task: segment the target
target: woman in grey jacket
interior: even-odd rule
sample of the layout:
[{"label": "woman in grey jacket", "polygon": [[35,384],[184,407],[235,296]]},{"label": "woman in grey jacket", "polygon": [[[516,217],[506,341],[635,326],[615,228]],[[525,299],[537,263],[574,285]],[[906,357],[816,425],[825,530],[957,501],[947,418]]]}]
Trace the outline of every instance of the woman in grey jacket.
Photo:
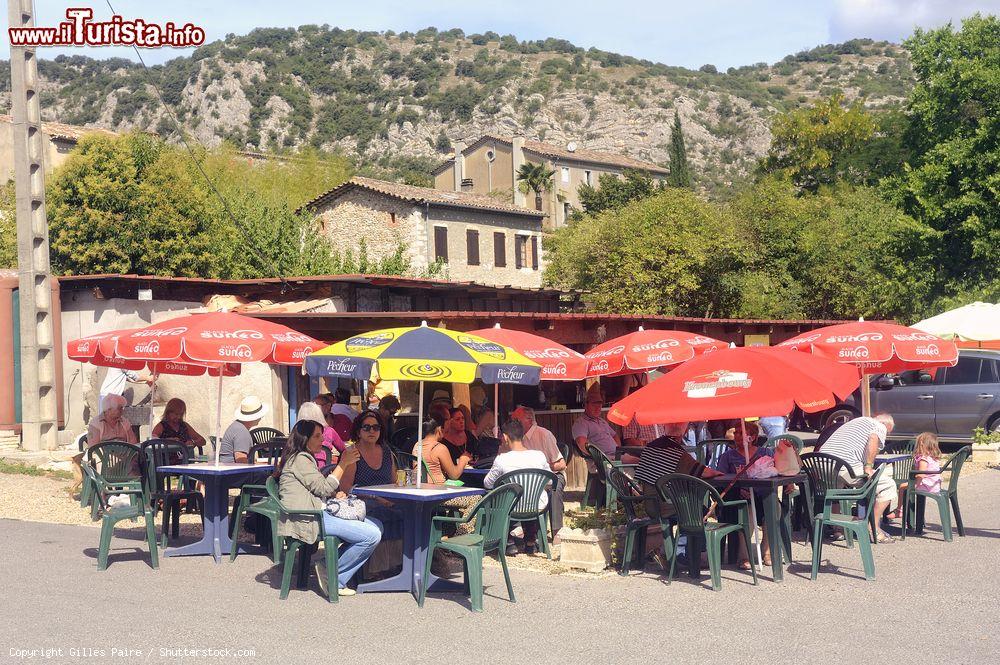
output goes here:
[{"label": "woman in grey jacket", "polygon": [[[275,473],[279,478],[279,498],[287,509],[324,509],[326,499],[336,495],[345,469],[354,467],[360,455],[353,446],[346,448],[341,455],[337,466],[325,478],[318,469],[314,455],[323,447],[323,427],[312,421],[298,421],[293,428],[282,457],[282,461]],[[382,525],[377,519],[369,518],[363,521],[341,519],[324,512],[323,517],[326,533],[338,537],[344,544],[339,554],[338,567],[339,595],[344,596],[354,595],[355,591],[345,586],[369,558],[380,541],[383,529]],[[312,544],[319,539],[319,527],[314,518],[306,516],[298,517],[283,516],[279,525],[279,534]],[[317,573],[323,593],[329,593],[325,587],[327,576],[323,563],[317,563]]]}]

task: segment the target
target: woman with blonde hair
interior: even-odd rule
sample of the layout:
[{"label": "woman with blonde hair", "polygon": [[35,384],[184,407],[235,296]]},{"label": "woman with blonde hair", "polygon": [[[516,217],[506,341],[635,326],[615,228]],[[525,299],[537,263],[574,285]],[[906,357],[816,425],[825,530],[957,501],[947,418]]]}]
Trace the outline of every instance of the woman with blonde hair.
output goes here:
[{"label": "woman with blonde hair", "polygon": [[178,398],[172,398],[167,403],[160,421],[152,430],[152,437],[154,438],[177,441],[191,447],[203,446],[207,440],[185,421],[186,409],[186,403]]}]

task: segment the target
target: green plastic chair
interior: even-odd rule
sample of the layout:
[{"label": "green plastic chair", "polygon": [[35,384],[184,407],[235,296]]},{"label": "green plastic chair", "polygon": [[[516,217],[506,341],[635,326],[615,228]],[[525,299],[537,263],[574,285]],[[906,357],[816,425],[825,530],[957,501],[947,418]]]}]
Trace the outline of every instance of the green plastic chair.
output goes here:
[{"label": "green plastic chair", "polygon": [[[704,541],[710,569],[713,590],[721,591],[722,542],[729,533],[742,533],[748,553],[750,551],[751,527],[748,502],[744,499],[723,501],[719,493],[713,486],[698,478],[684,474],[675,473],[662,475],[655,484],[662,499],[671,501],[675,509],[679,534],[687,535],[689,544],[693,538]],[[713,500],[719,508],[735,509],[739,520],[737,524],[706,522],[704,518],[707,507]],[[673,579],[677,557],[676,548],[672,550],[668,584]],[[758,583],[755,567],[750,566],[754,586]],[[687,556],[699,556],[690,547]]]},{"label": "green plastic chair", "polygon": [[[613,486],[626,517],[626,532],[619,574],[627,577],[633,557],[639,559],[638,563],[642,564],[646,546],[647,528],[653,524],[654,518],[640,513],[637,506],[644,505],[647,501],[659,506],[661,501],[659,495],[644,495],[635,481],[616,468],[611,468],[608,474],[608,481]],[[658,512],[656,517],[661,523],[665,555],[673,549],[672,531],[673,527],[672,520],[660,517]]]},{"label": "green plastic chair", "polygon": [[537,521],[538,527],[538,534],[542,540],[542,550],[550,560],[551,554],[548,538],[548,503],[545,508],[539,509],[539,502],[548,487],[555,487],[557,480],[556,475],[550,471],[539,469],[522,469],[503,474],[495,482],[495,487],[505,484],[512,483],[519,485],[523,488],[523,492],[511,512],[511,519],[515,521]]},{"label": "green plastic chair", "polygon": [[[604,505],[607,510],[614,512],[616,508],[617,494],[607,480],[608,470],[612,468],[624,469],[629,468],[635,469],[638,464],[627,464],[611,460],[604,452],[592,444],[587,444],[587,449],[588,453],[595,464],[596,476],[600,483],[604,484],[605,492],[605,500]],[[588,486],[585,490],[584,503],[587,499],[589,495],[589,478],[588,480]]]},{"label": "green plastic chair", "polygon": [[[95,500],[95,494],[103,489],[142,490],[142,459],[140,447],[126,442],[108,441],[89,447],[80,466],[89,465],[103,484],[99,486],[85,480],[84,485],[91,485],[88,498],[91,508],[91,519],[96,522],[102,506],[100,502]],[[140,494],[122,491],[117,493],[128,495],[133,503],[140,498]]]},{"label": "green plastic chair", "polygon": [[[520,485],[509,483],[498,487],[487,493],[465,517],[436,516],[432,518],[430,535],[417,606],[423,606],[431,573],[431,565],[434,551],[438,548],[453,552],[465,559],[465,584],[469,592],[472,610],[483,612],[483,595],[482,564],[486,553],[496,552],[502,568],[510,601],[516,603],[507,565],[505,552],[510,525],[511,512],[524,490]],[[475,532],[447,538],[442,537],[444,526],[467,523],[475,519]]]},{"label": "green plastic chair", "polygon": [[[126,519],[134,520],[141,516],[144,518],[147,542],[150,550],[151,566],[155,569],[159,567],[155,527],[155,520],[142,484],[137,488],[125,488],[110,486],[88,462],[81,465],[85,476],[94,488],[94,505],[100,507],[103,513],[98,555],[98,570],[107,570],[110,546],[115,524]],[[108,507],[107,497],[114,494],[124,494],[136,498],[127,506]]]},{"label": "green plastic chair", "polygon": [[775,451],[778,444],[781,440],[787,440],[794,445],[797,453],[801,454],[805,443],[797,436],[789,433],[786,433],[769,438],[764,445],[764,447]]},{"label": "green plastic chair", "polygon": [[708,466],[721,454],[719,450],[725,451],[731,441],[727,439],[708,439],[697,443],[695,447],[696,458],[699,463]]},{"label": "green plastic chair", "polygon": [[[840,473],[845,470],[849,479],[856,478],[851,467],[838,457],[829,454],[812,452],[801,455],[802,469],[808,478],[808,487],[805,496],[807,515],[809,523],[814,522],[816,515],[822,510],[827,492],[840,488],[843,483]],[[853,535],[849,532],[845,532],[845,542],[848,547],[853,547]],[[849,514],[848,504],[846,501],[840,505],[841,514]],[[813,528],[807,529],[811,539],[813,532]]]},{"label": "green plastic chair", "polygon": [[[256,496],[250,491],[242,491],[239,497],[234,510],[235,519],[231,541],[230,562],[235,561],[238,551],[238,542],[239,526],[247,513],[256,514],[269,521],[271,532],[270,556],[274,564],[280,564],[282,557],[282,541],[278,533],[278,529],[280,518],[280,509],[268,494],[263,497]],[[254,485],[246,485],[243,489],[262,489],[266,490],[266,486]]]},{"label": "green plastic chair", "polygon": [[146,494],[155,519],[158,505],[162,503],[161,547],[168,547],[168,531],[176,539],[179,535],[180,501],[185,500],[190,506],[194,506],[204,522],[204,498],[200,491],[185,487],[185,479],[179,475],[159,472],[158,467],[166,465],[178,464],[177,459],[181,459],[180,465],[189,463],[190,453],[188,446],[176,441],[160,439],[152,439],[143,443],[141,447],[142,455],[146,463],[145,484]]},{"label": "green plastic chair", "polygon": [[950,543],[953,539],[952,534],[951,517],[953,512],[959,536],[964,538],[965,532],[960,511],[958,499],[959,478],[963,465],[972,452],[971,447],[966,446],[953,455],[941,468],[940,473],[950,471],[951,474],[946,487],[942,485],[941,491],[937,493],[915,489],[918,476],[930,474],[911,469],[905,497],[904,524],[901,537],[905,539],[906,529],[914,525],[917,535],[923,532],[923,521],[916,518],[918,500],[932,498],[938,507],[944,540]]},{"label": "green plastic chair", "polygon": [[[812,581],[817,578],[823,543],[823,528],[827,526],[838,527],[844,530],[845,538],[851,533],[858,540],[865,578],[870,581],[875,579],[875,569],[872,551],[872,541],[875,535],[871,523],[870,515],[863,519],[854,519],[849,509],[851,505],[866,504],[870,509],[873,505],[879,478],[887,469],[887,465],[881,465],[869,477],[863,486],[858,488],[828,489],[824,497],[823,512],[814,518],[813,541],[813,551],[811,577]],[[840,506],[841,514],[832,513],[832,509],[835,504]]]},{"label": "green plastic chair", "polygon": [[[279,496],[278,481],[273,477],[268,477],[265,487],[268,497],[277,507],[279,516],[311,516],[317,521],[319,528],[319,538],[324,543],[325,561],[327,572],[328,599],[331,604],[339,601],[339,583],[337,574],[340,542],[337,537],[326,533],[322,509],[309,509],[289,510],[282,505]],[[300,579],[306,578],[309,564],[309,555],[313,550],[312,545],[294,538],[278,536],[280,552],[284,548],[280,599],[284,600],[288,597],[296,558],[299,559]],[[301,552],[301,556],[295,556]]]}]

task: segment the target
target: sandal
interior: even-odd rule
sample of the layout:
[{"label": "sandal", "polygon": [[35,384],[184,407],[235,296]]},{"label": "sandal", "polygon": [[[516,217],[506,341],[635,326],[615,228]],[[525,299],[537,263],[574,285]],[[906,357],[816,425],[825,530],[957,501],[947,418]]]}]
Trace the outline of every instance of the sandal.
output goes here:
[{"label": "sandal", "polygon": [[739,564],[739,569],[745,571],[750,571],[751,569],[751,565],[749,560],[742,560]]},{"label": "sandal", "polygon": [[892,536],[882,531],[879,531],[877,540],[876,541],[877,544],[893,543],[897,540]]},{"label": "sandal", "polygon": [[772,565],[772,562],[770,556],[764,556],[763,559],[762,565],[768,567]]}]

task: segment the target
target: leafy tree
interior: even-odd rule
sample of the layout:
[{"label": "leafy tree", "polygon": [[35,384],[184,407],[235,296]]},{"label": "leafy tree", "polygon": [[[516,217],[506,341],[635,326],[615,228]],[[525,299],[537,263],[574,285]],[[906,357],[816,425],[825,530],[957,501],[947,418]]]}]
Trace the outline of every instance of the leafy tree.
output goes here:
[{"label": "leafy tree", "polygon": [[622,179],[613,174],[602,174],[599,178],[597,188],[583,183],[578,189],[578,194],[584,213],[591,215],[595,215],[605,210],[619,208],[632,201],[642,199],[652,195],[660,189],[653,180],[646,172],[629,169],[624,172]]},{"label": "leafy tree", "polygon": [[520,166],[517,172],[517,180],[521,191],[525,193],[534,192],[536,210],[542,210],[542,193],[551,190],[555,170],[550,169],[543,163],[526,162]]},{"label": "leafy tree", "polygon": [[435,149],[439,152],[445,153],[451,151],[452,147],[451,142],[443,128],[442,128],[437,137],[435,143]]},{"label": "leafy tree", "polygon": [[0,268],[17,268],[16,220],[15,192],[13,179],[0,186]]},{"label": "leafy tree", "polygon": [[819,100],[813,106],[779,115],[772,125],[772,143],[767,156],[760,165],[763,173],[784,173],[802,190],[814,192],[822,185],[834,183],[845,176],[848,157],[856,154],[862,146],[874,136],[877,124],[858,102],[845,107],[842,95],[836,94],[828,98]]},{"label": "leafy tree", "polygon": [[911,167],[886,183],[885,191],[904,209],[941,233],[941,242],[935,252],[936,263],[943,270],[949,292],[995,285],[1000,275],[1000,48],[1000,18],[976,15],[965,20],[958,31],[951,24],[935,30],[918,30],[904,44],[910,53],[917,82],[907,108],[917,152]]},{"label": "leafy tree", "polygon": [[667,179],[667,184],[672,187],[691,188],[693,183],[693,178],[687,155],[679,113],[675,113],[671,136],[669,152],[669,175]]}]

